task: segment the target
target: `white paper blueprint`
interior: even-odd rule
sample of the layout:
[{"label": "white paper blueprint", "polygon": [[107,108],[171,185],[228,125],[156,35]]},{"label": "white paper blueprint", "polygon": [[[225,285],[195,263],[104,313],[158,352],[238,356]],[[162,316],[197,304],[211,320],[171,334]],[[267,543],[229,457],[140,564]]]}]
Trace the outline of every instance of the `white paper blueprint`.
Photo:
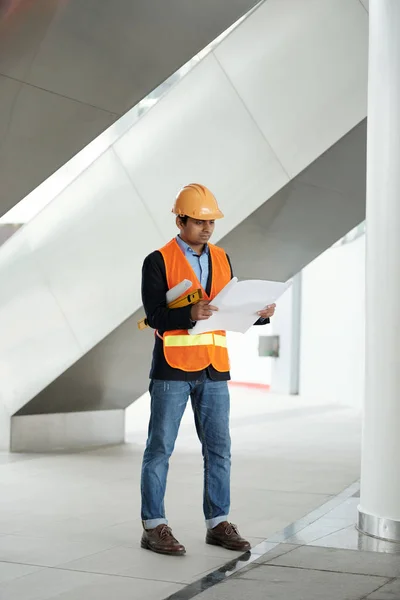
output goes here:
[{"label": "white paper blueprint", "polygon": [[221,330],[244,333],[257,321],[258,317],[257,312],[261,310],[268,305],[275,303],[278,299],[291,285],[291,281],[285,283],[272,281],[252,280],[239,281],[234,277],[214,299],[211,304],[219,309],[208,320],[198,321],[194,327],[188,332],[193,335],[212,331]]}]

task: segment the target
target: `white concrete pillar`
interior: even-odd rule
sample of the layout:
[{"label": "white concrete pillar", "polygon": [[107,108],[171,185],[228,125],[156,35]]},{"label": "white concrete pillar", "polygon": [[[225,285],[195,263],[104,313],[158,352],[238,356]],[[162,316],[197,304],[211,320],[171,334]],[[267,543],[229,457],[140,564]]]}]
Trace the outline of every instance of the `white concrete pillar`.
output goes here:
[{"label": "white concrete pillar", "polygon": [[367,187],[367,247],[366,270],[366,388],[361,477],[361,496],[359,510],[359,530],[381,538],[400,541],[400,0],[369,0],[370,22]]}]

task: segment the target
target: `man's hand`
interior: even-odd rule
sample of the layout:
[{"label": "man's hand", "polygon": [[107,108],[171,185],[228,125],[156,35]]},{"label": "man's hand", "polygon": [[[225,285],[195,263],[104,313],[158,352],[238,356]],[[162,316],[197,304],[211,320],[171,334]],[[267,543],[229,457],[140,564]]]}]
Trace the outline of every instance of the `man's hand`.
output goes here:
[{"label": "man's hand", "polygon": [[198,321],[205,320],[209,319],[213,312],[218,311],[218,308],[211,305],[208,301],[202,300],[192,306],[191,311],[191,321]]},{"label": "man's hand", "polygon": [[270,318],[274,315],[276,306],[276,304],[272,304],[267,306],[262,310],[257,313],[258,314],[260,318],[265,319]]}]

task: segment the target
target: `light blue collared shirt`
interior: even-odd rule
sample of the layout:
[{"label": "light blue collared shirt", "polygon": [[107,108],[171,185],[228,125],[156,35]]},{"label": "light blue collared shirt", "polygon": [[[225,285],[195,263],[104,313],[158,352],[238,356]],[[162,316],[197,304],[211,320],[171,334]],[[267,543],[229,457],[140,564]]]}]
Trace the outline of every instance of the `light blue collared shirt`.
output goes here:
[{"label": "light blue collared shirt", "polygon": [[207,244],[205,244],[204,249],[201,255],[196,254],[196,252],[185,242],[178,235],[176,238],[177,243],[183,252],[199,281],[203,289],[206,290],[207,283],[209,275],[209,248]]}]

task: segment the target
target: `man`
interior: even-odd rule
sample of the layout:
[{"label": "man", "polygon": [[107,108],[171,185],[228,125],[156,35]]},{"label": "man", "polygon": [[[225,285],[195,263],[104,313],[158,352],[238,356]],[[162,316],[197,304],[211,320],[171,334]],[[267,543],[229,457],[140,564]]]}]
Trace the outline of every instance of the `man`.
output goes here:
[{"label": "man", "polygon": [[[142,275],[142,298],[149,326],[156,330],[152,364],[150,376],[151,412],[147,444],[143,459],[141,484],[143,533],[141,547],[163,554],[183,555],[186,551],[173,535],[165,515],[164,500],[169,462],[176,441],[179,426],[190,395],[197,433],[201,443],[204,462],[204,484],[203,507],[207,528],[206,543],[237,551],[247,551],[251,546],[228,520],[230,501],[230,471],[229,394],[227,382],[230,378],[225,332],[221,331],[193,336],[188,333],[198,320],[208,320],[216,309],[210,302],[223,289],[233,276],[229,259],[223,250],[209,243],[217,219],[224,217],[213,195],[206,187],[198,184],[190,184],[182,189],[176,199],[172,212],[176,214],[176,224],[180,231],[178,236],[158,251],[152,253],[144,261]],[[191,280],[192,286],[186,293],[201,287],[205,298],[198,303],[169,310],[166,304],[166,292],[185,279]],[[258,313],[260,318],[257,324],[267,323],[275,310],[275,305],[271,305]]]}]

